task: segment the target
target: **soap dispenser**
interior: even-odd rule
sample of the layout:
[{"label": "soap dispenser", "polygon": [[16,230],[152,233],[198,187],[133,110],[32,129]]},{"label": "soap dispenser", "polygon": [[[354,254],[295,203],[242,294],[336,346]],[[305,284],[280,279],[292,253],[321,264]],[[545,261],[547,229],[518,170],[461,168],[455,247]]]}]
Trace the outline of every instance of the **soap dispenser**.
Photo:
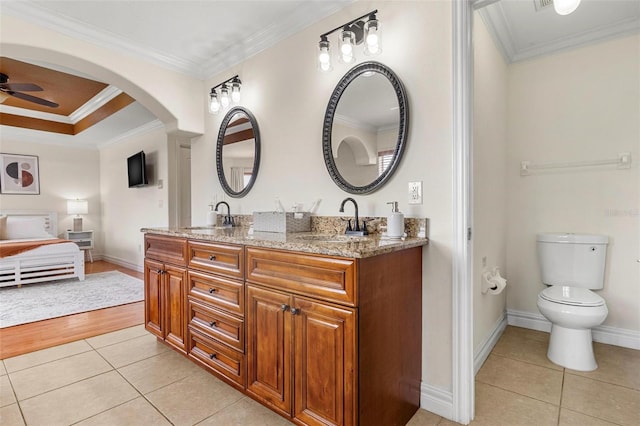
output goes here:
[{"label": "soap dispenser", "polygon": [[387,219],[387,237],[392,238],[400,238],[404,236],[404,214],[398,210],[398,201],[386,203],[392,205],[392,210]]},{"label": "soap dispenser", "polygon": [[207,226],[213,227],[217,225],[217,212],[218,211],[214,210],[214,205],[210,203],[209,208],[210,206],[210,211],[208,211],[207,216]]}]

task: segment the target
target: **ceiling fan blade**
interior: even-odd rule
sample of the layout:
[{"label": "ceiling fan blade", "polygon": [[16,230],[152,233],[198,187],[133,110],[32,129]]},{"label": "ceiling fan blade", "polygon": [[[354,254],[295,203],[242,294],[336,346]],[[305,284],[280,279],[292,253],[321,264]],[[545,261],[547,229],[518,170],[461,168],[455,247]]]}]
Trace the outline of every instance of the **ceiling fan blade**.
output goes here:
[{"label": "ceiling fan blade", "polygon": [[30,95],[18,92],[10,91],[3,92],[12,96],[28,101],[53,108],[57,108],[59,105],[56,103],[40,98]]},{"label": "ceiling fan blade", "polygon": [[43,89],[39,86],[35,84],[29,83],[2,83],[0,86],[3,89],[14,91],[42,91]]}]

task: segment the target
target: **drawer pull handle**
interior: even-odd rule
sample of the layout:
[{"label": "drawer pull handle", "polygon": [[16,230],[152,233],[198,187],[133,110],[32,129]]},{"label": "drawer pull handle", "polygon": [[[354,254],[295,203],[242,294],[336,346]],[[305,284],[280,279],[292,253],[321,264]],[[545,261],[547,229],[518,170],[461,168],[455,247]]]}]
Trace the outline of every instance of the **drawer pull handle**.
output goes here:
[{"label": "drawer pull handle", "polygon": [[209,323],[210,327],[214,327],[218,324],[217,323],[216,321],[212,321]]},{"label": "drawer pull handle", "polygon": [[163,270],[159,269],[157,269],[156,272],[158,274],[162,274],[163,272]]},{"label": "drawer pull handle", "polygon": [[282,311],[284,312],[290,309],[289,305],[283,304],[281,306]]},{"label": "drawer pull handle", "polygon": [[210,294],[212,294],[217,291],[216,290],[215,288],[210,288],[209,291]]},{"label": "drawer pull handle", "polygon": [[216,260],[216,256],[214,255],[210,255],[209,258],[210,261],[212,261]]},{"label": "drawer pull handle", "polygon": [[291,308],[291,313],[292,315],[296,315],[300,313],[300,309],[298,308]]},{"label": "drawer pull handle", "polygon": [[217,358],[217,354],[213,353],[211,354],[210,355],[210,359],[212,359],[212,360]]}]

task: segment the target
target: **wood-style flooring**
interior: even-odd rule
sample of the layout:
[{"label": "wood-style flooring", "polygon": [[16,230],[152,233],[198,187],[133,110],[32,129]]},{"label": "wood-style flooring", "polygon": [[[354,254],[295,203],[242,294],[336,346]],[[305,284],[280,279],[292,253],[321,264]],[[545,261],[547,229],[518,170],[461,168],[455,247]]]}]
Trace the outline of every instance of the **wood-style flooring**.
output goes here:
[{"label": "wood-style flooring", "polygon": [[[0,329],[0,359],[3,359],[35,351],[133,326],[144,323],[144,301],[129,304],[46,320]],[[104,261],[97,261],[85,264],[86,274],[117,270],[143,280],[143,273]]]}]

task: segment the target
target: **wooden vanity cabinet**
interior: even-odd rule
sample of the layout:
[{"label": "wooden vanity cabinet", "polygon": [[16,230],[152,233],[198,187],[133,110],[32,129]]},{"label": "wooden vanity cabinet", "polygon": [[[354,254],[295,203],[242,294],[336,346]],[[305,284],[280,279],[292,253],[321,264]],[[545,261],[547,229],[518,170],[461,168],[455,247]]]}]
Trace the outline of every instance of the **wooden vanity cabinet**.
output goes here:
[{"label": "wooden vanity cabinet", "polygon": [[360,259],[348,259],[246,247],[247,265],[247,393],[299,424],[312,425],[405,425],[419,407],[421,364],[421,247]]},{"label": "wooden vanity cabinet", "polygon": [[186,353],[186,338],[187,334],[186,323],[186,240],[146,235],[145,240],[144,281],[145,285],[145,328],[177,349],[181,352]]},{"label": "wooden vanity cabinet", "polygon": [[231,385],[244,391],[246,379],[245,338],[244,251],[244,246],[189,240],[187,245],[188,259],[187,287],[188,313],[187,317],[188,327],[188,341],[187,348],[189,357],[212,372]]}]

